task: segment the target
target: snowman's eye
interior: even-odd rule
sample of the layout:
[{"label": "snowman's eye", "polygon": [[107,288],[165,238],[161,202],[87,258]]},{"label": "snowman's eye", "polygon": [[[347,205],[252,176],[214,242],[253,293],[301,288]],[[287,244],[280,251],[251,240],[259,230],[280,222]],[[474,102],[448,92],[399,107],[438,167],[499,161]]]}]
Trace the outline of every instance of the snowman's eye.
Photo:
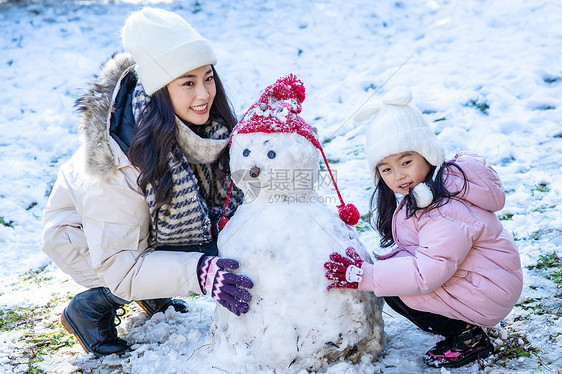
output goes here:
[{"label": "snowman's eye", "polygon": [[276,155],[275,151],[271,150],[267,153],[267,157],[271,159],[275,158],[276,156]]},{"label": "snowman's eye", "polygon": [[243,152],[243,156],[246,157],[248,157],[251,151],[249,149],[245,149]]}]

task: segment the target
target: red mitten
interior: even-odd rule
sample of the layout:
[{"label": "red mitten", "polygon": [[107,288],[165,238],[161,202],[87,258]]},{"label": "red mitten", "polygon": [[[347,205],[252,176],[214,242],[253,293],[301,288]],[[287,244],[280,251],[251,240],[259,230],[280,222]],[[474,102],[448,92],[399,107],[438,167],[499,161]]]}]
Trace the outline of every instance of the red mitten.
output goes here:
[{"label": "red mitten", "polygon": [[359,284],[362,280],[363,271],[361,268],[364,261],[361,258],[353,247],[348,247],[346,250],[346,257],[334,251],[330,256],[330,260],[323,265],[328,270],[325,274],[327,279],[333,281],[327,287],[328,291],[335,288],[342,289],[346,288],[357,289]]}]

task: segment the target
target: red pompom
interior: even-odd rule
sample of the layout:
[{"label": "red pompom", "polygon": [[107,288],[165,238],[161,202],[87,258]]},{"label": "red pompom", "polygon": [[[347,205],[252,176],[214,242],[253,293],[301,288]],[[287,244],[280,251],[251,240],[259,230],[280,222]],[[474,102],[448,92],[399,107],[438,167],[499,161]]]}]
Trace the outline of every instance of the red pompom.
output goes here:
[{"label": "red pompom", "polygon": [[228,222],[228,218],[224,217],[222,217],[219,224],[219,231],[223,231],[222,230],[227,223]]},{"label": "red pompom", "polygon": [[306,90],[304,86],[304,83],[294,75],[290,74],[284,78],[281,79],[282,82],[290,86],[291,86],[293,92],[296,96],[296,99],[301,103],[305,100],[306,94],[305,95]]},{"label": "red pompom", "polygon": [[347,224],[352,226],[357,224],[358,223],[360,218],[360,214],[358,210],[353,204],[349,204],[345,205],[341,204],[343,205],[338,206],[339,215],[342,220]]},{"label": "red pompom", "polygon": [[296,100],[300,105],[304,101],[306,96],[305,92],[306,92],[303,82],[294,75],[290,74],[287,76],[279,79],[271,86],[271,95],[280,100],[286,100],[292,98]]}]

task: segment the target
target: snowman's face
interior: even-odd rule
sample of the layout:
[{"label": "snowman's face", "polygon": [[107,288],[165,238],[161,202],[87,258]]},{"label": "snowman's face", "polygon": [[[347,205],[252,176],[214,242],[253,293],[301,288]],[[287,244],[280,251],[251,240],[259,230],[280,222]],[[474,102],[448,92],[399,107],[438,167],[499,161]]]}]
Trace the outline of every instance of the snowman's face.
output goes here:
[{"label": "snowman's face", "polygon": [[305,193],[313,190],[318,176],[318,150],[303,136],[293,133],[251,133],[247,134],[238,134],[233,137],[230,152],[230,165],[233,181],[244,192],[246,201],[251,201],[257,198],[266,198],[274,194],[283,195]]}]

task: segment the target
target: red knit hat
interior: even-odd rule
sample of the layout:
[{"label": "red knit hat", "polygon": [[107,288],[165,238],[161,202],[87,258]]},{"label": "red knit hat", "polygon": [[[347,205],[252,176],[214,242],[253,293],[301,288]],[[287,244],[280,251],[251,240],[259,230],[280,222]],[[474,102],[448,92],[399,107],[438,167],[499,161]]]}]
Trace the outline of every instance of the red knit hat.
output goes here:
[{"label": "red knit hat", "polygon": [[[338,208],[340,218],[348,225],[355,225],[359,221],[360,215],[356,207],[351,204],[345,204],[336,183],[321,145],[316,137],[314,129],[298,115],[302,109],[302,103],[305,98],[305,88],[302,81],[292,74],[279,79],[272,85],[267,87],[261,94],[259,98],[247,111],[232,132],[231,138],[237,134],[260,133],[296,133],[308,139],[321,153],[341,203]],[[221,221],[221,228],[225,225]],[[228,198],[225,207],[228,203]]]}]

